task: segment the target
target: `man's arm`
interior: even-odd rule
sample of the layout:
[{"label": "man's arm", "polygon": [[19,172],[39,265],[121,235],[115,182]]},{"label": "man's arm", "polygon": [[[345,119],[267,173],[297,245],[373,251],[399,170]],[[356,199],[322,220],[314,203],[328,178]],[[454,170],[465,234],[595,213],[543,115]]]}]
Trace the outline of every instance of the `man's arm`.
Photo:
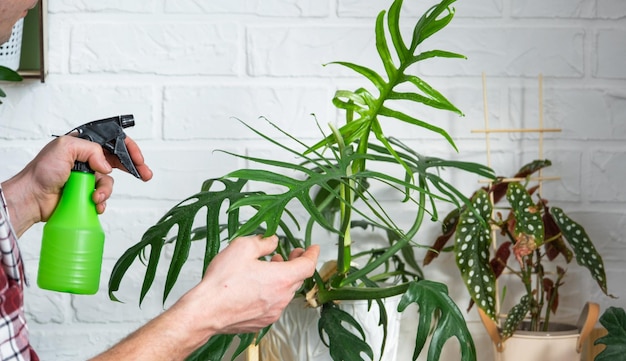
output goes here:
[{"label": "man's arm", "polygon": [[268,255],[276,248],[278,240],[275,236],[264,238],[260,236],[236,238],[221,252],[216,256],[209,266],[201,282],[188,292],[169,309],[133,333],[109,350],[91,360],[94,361],[117,361],[122,359],[151,361],[182,360],[207,341],[212,335],[255,332],[277,320],[304,280],[313,274],[319,254],[319,247],[315,245],[310,247],[305,251],[299,248],[293,251],[288,261],[283,261],[275,256],[270,263],[258,258]]}]

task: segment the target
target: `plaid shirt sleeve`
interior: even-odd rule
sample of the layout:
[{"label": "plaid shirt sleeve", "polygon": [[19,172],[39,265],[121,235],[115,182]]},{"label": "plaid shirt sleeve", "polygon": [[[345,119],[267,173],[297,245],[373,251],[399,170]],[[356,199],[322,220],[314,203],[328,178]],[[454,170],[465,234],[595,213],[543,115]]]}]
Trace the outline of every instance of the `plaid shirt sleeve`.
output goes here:
[{"label": "plaid shirt sleeve", "polygon": [[39,359],[29,343],[28,330],[24,313],[23,294],[24,276],[23,265],[17,242],[17,238],[10,223],[3,194],[0,187],[0,316],[0,360],[7,361],[38,361]]}]

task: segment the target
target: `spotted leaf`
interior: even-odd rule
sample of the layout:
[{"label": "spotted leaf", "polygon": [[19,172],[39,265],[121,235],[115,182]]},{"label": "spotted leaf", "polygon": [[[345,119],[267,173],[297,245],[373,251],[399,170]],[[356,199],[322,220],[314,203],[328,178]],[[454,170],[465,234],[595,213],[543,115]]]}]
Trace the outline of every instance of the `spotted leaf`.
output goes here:
[{"label": "spotted leaf", "polygon": [[490,219],[492,211],[492,206],[489,200],[487,192],[480,189],[471,199],[472,207],[468,207],[460,216],[455,239],[455,248],[456,262],[466,286],[473,301],[491,318],[495,320],[495,276],[489,262],[489,249],[491,242],[491,234],[489,226],[486,220]]},{"label": "spotted leaf", "polygon": [[509,312],[504,324],[502,331],[502,337],[503,341],[510,337],[516,331],[530,309],[530,299],[528,295],[523,295],[517,305],[514,306]]},{"label": "spotted leaf", "polygon": [[536,247],[542,246],[544,238],[544,228],[539,208],[533,203],[530,195],[520,183],[516,182],[509,183],[507,194],[507,199],[513,210],[516,219],[514,232],[516,238],[520,238],[533,240]]},{"label": "spotted leaf", "polygon": [[562,209],[553,206],[550,211],[563,235],[573,249],[578,264],[589,269],[592,275],[604,293],[608,295],[605,271],[602,258],[595,248],[583,227],[574,221],[565,214]]},{"label": "spotted leaf", "polygon": [[549,260],[552,261],[560,254],[562,254],[568,264],[573,258],[573,253],[566,245],[560,230],[549,211],[549,207],[545,206],[542,218],[545,228],[544,239],[546,240],[545,249],[546,254]]}]

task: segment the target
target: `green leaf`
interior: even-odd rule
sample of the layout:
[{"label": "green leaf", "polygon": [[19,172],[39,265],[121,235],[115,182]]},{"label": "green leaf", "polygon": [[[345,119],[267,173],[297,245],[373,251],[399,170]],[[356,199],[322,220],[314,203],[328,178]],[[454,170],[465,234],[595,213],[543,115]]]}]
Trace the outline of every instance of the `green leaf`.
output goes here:
[{"label": "green leaf", "polygon": [[401,251],[403,258],[407,264],[408,265],[414,270],[415,270],[419,278],[424,278],[424,275],[422,270],[418,263],[417,263],[415,254],[414,249],[411,245],[407,245],[401,249]]},{"label": "green leaf", "polygon": [[442,128],[435,126],[424,121],[418,119],[399,111],[394,110],[384,107],[382,107],[379,112],[380,115],[382,115],[398,119],[406,123],[421,127],[439,134],[444,137],[453,148],[458,151],[458,150],[453,140],[447,132]]},{"label": "green leaf", "polygon": [[[163,299],[164,303],[175,283],[182,267],[186,260],[191,242],[190,236],[196,214],[205,207],[207,211],[207,229],[219,230],[219,216],[222,212],[222,207],[227,207],[227,202],[235,202],[246,195],[242,190],[246,180],[233,181],[224,179],[218,181],[225,188],[218,191],[206,191],[198,193],[184,200],[171,209],[154,225],[145,232],[140,242],[127,250],[118,260],[113,268],[109,282],[109,296],[113,301],[118,299],[113,295],[118,290],[123,277],[136,258],[140,257],[145,248],[150,248],[150,255],[140,295],[140,305],[153,283],[163,246],[168,238],[168,234],[172,228],[177,227],[178,231],[174,255],[169,268],[164,290]],[[218,233],[210,232],[207,235],[207,248],[214,251],[205,255],[205,264],[208,264],[218,251],[221,240]]]},{"label": "green leaf", "polygon": [[349,68],[362,75],[368,79],[374,84],[376,88],[382,91],[387,84],[381,76],[373,70],[363,66],[348,62],[332,62],[328,64],[335,64],[342,65]]},{"label": "green leaf", "polygon": [[206,343],[186,358],[186,361],[221,361],[231,344],[234,339],[235,335],[217,335],[210,338],[207,343]]},{"label": "green leaf", "polygon": [[454,337],[459,342],[461,354],[461,361],[476,361],[476,349],[466,323],[460,310],[449,296],[447,287],[443,284],[427,280],[412,281],[402,297],[398,306],[398,311],[402,312],[410,305],[414,303],[419,307],[418,314],[419,323],[415,343],[413,357],[414,361],[421,352],[429,335],[431,336],[427,359],[431,361],[438,361],[445,342]]},{"label": "green leaf", "polygon": [[438,50],[431,50],[416,55],[413,57],[412,62],[417,62],[437,57],[446,58],[450,58],[467,59],[467,56],[457,53],[448,51]]},{"label": "green leaf", "polygon": [[[0,65],[0,81],[10,81],[14,82],[17,81],[21,81],[24,79],[18,73],[11,69],[7,67],[3,66]],[[0,97],[6,97],[6,93],[0,88]],[[1,100],[0,104],[2,104]]]},{"label": "green leaf", "polygon": [[[454,15],[454,9],[449,6],[457,0],[445,0],[440,3],[431,7],[427,12],[423,14],[414,27],[413,36],[411,46],[409,50],[412,52],[425,40],[445,27],[452,19]],[[441,16],[444,11],[447,11],[447,15]]]},{"label": "green leaf", "polygon": [[[388,27],[389,34],[397,54],[402,64],[406,62],[407,58],[411,55],[408,50],[405,44],[401,34],[399,22],[400,15],[400,11],[402,6],[403,0],[394,1],[390,7],[387,19]],[[385,12],[381,12],[382,15]]]},{"label": "green leaf", "polygon": [[[349,113],[353,111],[361,114],[357,124],[352,120],[338,129],[345,143],[359,142],[359,151],[364,153],[370,138],[372,134],[382,142],[386,137],[379,123],[379,116],[383,115],[395,118],[420,127],[434,131],[441,135],[457,150],[452,138],[442,129],[403,113],[391,110],[384,106],[385,101],[393,98],[393,94],[402,94],[393,90],[398,86],[407,81],[406,71],[413,62],[437,56],[448,57],[463,57],[462,55],[438,50],[424,53],[422,58],[419,54],[413,54],[417,49],[417,45],[446,26],[453,17],[454,11],[448,7],[456,0],[445,0],[428,10],[416,24],[413,35],[413,42],[411,48],[407,49],[399,27],[399,19],[402,1],[396,0],[390,7],[387,18],[389,35],[393,43],[399,58],[400,63],[396,68],[391,59],[391,55],[384,36],[383,19],[385,12],[380,12],[376,21],[376,40],[377,49],[389,78],[389,82],[385,82],[383,78],[374,71],[366,67],[346,62],[334,62],[348,67],[369,79],[379,91],[378,98],[372,97],[366,99],[366,108],[336,99],[332,102],[341,109],[345,109]],[[462,113],[442,97],[436,97],[437,101],[425,101],[423,104]],[[313,146],[312,149],[318,149],[324,145],[329,146],[335,143],[336,139],[332,137],[326,137],[323,141]],[[431,88],[430,93],[425,96],[430,96],[436,92]],[[365,167],[365,161],[360,161],[361,168]],[[416,100],[428,98],[411,97]],[[396,95],[407,100],[405,95]],[[390,154],[394,153],[393,148],[389,148]],[[447,10],[447,15],[440,16]],[[347,119],[352,119],[348,114]]]},{"label": "green leaf", "polygon": [[[334,303],[330,302],[323,305],[318,325],[318,329],[320,338],[329,349],[331,357],[335,360],[350,361],[363,361],[362,354],[369,357],[371,361],[373,358],[373,352],[371,348],[367,343],[365,334],[362,328],[356,320],[349,314],[341,309]],[[356,334],[352,331],[356,331]]]},{"label": "green leaf", "polygon": [[376,47],[379,55],[383,63],[386,72],[389,79],[394,78],[397,71],[390,53],[387,42],[384,29],[384,17],[385,13],[384,11],[378,14],[376,21]]},{"label": "green leaf", "polygon": [[352,110],[358,113],[367,110],[367,101],[365,96],[364,98],[364,93],[359,93],[351,91],[343,90],[339,90],[335,92],[333,100],[334,105],[341,109]]},{"label": "green leaf", "polygon": [[[275,172],[247,169],[233,172],[227,177],[280,185],[287,188],[286,192],[274,194],[250,194],[237,200],[231,204],[229,211],[246,207],[253,207],[257,212],[243,224],[236,233],[235,237],[248,234],[262,224],[266,223],[267,234],[274,234],[278,228],[283,213],[292,200],[298,200],[314,220],[327,229],[332,230],[332,226],[316,206],[314,201],[311,197],[311,189],[316,186],[328,186],[331,180],[342,180],[345,175],[340,169],[333,167],[326,169],[328,173],[312,173],[309,178],[301,180],[292,178]],[[326,189],[332,193],[337,191],[333,189]],[[340,196],[335,193],[336,198]]]},{"label": "green leaf", "polygon": [[542,160],[534,160],[527,164],[521,167],[514,177],[517,178],[524,178],[544,168],[551,166],[551,161],[547,159]]},{"label": "green leaf", "polygon": [[487,192],[481,189],[472,198],[471,203],[472,207],[465,210],[460,215],[455,237],[455,245],[456,263],[460,271],[461,275],[473,301],[492,319],[496,320],[495,289],[495,276],[489,262],[489,251],[491,244],[491,230],[487,221],[491,218],[492,208]]},{"label": "green leaf", "polygon": [[22,81],[23,79],[21,75],[15,71],[7,67],[0,65],[0,81],[11,81],[15,82],[18,81]]},{"label": "green leaf", "polygon": [[516,331],[530,309],[530,299],[527,294],[522,296],[518,304],[513,307],[509,313],[505,321],[502,331],[502,335],[503,341],[512,336],[515,331]]},{"label": "green leaf", "polygon": [[608,334],[598,339],[594,343],[594,345],[604,344],[607,347],[595,357],[594,361],[609,361],[624,360],[626,353],[626,313],[623,308],[609,307],[600,318],[600,323],[605,327],[608,332]]},{"label": "green leaf", "polygon": [[256,337],[255,333],[249,333],[245,334],[238,334],[237,336],[239,337],[240,341],[238,346],[233,353],[231,360],[235,360],[236,357],[246,351],[246,350],[250,345],[254,343]]},{"label": "green leaf", "polygon": [[550,212],[562,233],[564,237],[568,242],[572,248],[575,254],[577,263],[582,266],[587,268],[600,287],[603,292],[608,295],[605,270],[602,258],[591,241],[584,228],[566,215],[561,208],[555,207],[551,207]]},{"label": "green leaf", "polygon": [[524,187],[518,182],[511,182],[508,187],[506,196],[508,201],[512,208],[515,216],[515,238],[526,237],[533,241],[537,247],[542,246],[544,239],[544,227],[540,210],[533,202],[531,197]]},{"label": "green leaf", "polygon": [[393,91],[388,95],[388,99],[408,100],[424,104],[437,109],[448,110],[456,113],[460,115],[463,115],[461,111],[457,108],[445,97],[439,92],[433,88],[426,82],[416,76],[406,76],[404,81],[411,83],[420,91],[425,95],[409,92],[399,92]]}]

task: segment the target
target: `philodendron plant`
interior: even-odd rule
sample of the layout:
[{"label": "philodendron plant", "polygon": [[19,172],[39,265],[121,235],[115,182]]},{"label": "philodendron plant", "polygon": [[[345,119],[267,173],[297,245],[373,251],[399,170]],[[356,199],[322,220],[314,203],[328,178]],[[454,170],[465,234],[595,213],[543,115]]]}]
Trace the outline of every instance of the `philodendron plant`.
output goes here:
[{"label": "philodendron plant", "polygon": [[[588,269],[602,291],[607,294],[607,284],[603,261],[583,227],[571,218],[560,208],[548,205],[548,200],[541,194],[538,182],[532,181],[530,177],[541,169],[551,165],[550,160],[535,160],[521,168],[513,178],[500,178],[491,185],[477,190],[471,198],[472,207],[464,206],[451,212],[444,220],[442,231],[424,260],[424,264],[428,264],[442,251],[446,250],[446,244],[454,235],[454,246],[448,249],[454,252],[458,268],[471,297],[471,306],[475,304],[488,316],[498,323],[496,304],[496,279],[506,270],[521,281],[524,292],[519,300],[508,312],[501,329],[501,336],[503,341],[514,333],[525,319],[529,319],[528,331],[548,331],[551,314],[556,313],[559,303],[559,289],[565,282],[565,269],[555,263],[556,272],[549,272],[549,264],[560,256],[569,264],[574,257],[578,264]],[[504,283],[501,295],[506,295],[506,283]]]},{"label": "philodendron plant", "polygon": [[[22,78],[18,73],[11,69],[7,67],[0,65],[0,81],[11,81],[13,82],[22,80]],[[0,88],[0,98],[2,98],[6,97],[6,93]],[[2,104],[2,102],[0,99],[0,104]]]},{"label": "philodendron plant", "polygon": [[[490,169],[479,164],[441,159],[424,155],[383,130],[385,125],[394,122],[428,130],[440,135],[456,150],[456,144],[445,130],[404,111],[398,110],[398,105],[408,105],[403,109],[417,109],[421,106],[462,114],[453,104],[414,73],[414,64],[436,58],[465,58],[457,53],[440,50],[419,51],[431,37],[446,26],[454,17],[453,0],[444,0],[428,9],[414,25],[408,43],[401,33],[400,20],[402,0],[395,0],[387,11],[380,12],[376,19],[375,32],[376,48],[384,69],[384,75],[361,65],[345,62],[331,63],[349,68],[368,80],[372,89],[338,90],[331,102],[345,113],[345,124],[334,127],[311,146],[283,132],[293,144],[266,135],[247,123],[241,122],[259,137],[298,160],[294,163],[229,153],[261,168],[239,169],[223,176],[205,181],[200,191],[175,206],[144,234],[140,242],[126,251],[115,265],[109,283],[110,297],[114,300],[122,279],[137,257],[148,263],[140,295],[140,304],[154,282],[161,251],[171,244],[174,248],[166,279],[163,300],[167,298],[188,258],[192,242],[206,242],[203,271],[220,250],[221,244],[237,237],[256,233],[279,234],[283,241],[278,251],[286,257],[291,247],[308,247],[313,241],[315,230],[323,229],[337,237],[336,259],[330,262],[330,272],[316,272],[294,297],[306,297],[311,307],[320,307],[319,333],[334,360],[373,359],[372,345],[368,343],[358,322],[339,306],[343,300],[367,300],[379,304],[381,327],[387,328],[387,319],[382,299],[401,295],[398,311],[405,311],[409,305],[416,304],[420,311],[414,315],[420,321],[415,338],[414,359],[418,356],[429,339],[428,360],[438,360],[444,343],[451,338],[458,339],[461,360],[476,360],[475,348],[462,314],[449,296],[446,285],[423,279],[412,251],[425,216],[438,219],[437,204],[450,202],[457,206],[470,205],[469,200],[442,177],[443,168],[454,168],[491,178],[495,175]],[[414,212],[412,220],[406,227],[394,218],[369,189],[374,184],[399,195],[398,204],[408,204],[408,212]],[[352,248],[352,230],[354,226],[374,227],[387,235],[388,242],[384,247],[358,252]],[[218,335],[189,357],[193,360],[220,359],[236,335]],[[236,354],[265,335],[266,329],[258,334],[242,334]],[[304,211],[307,216],[307,224],[300,226],[292,215]],[[200,212],[206,212],[206,223],[196,227],[194,221]],[[168,236],[173,228],[178,232],[175,237]],[[266,189],[281,189],[271,194]]]}]

